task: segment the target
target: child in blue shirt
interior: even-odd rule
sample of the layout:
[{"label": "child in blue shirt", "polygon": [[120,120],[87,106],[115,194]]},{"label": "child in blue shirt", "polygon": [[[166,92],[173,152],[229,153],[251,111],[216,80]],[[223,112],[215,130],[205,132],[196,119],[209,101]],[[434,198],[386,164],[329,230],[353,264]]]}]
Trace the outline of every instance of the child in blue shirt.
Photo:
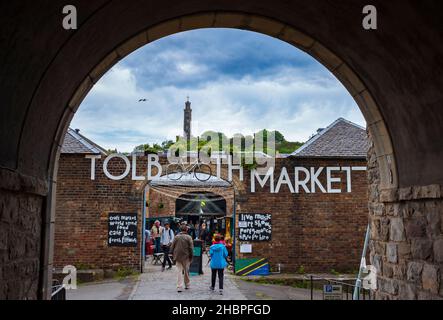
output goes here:
[{"label": "child in blue shirt", "polygon": [[210,264],[211,270],[211,285],[210,290],[215,291],[215,284],[217,275],[218,273],[219,285],[219,292],[221,296],[223,293],[223,285],[224,269],[227,265],[226,259],[228,256],[228,252],[225,245],[221,241],[221,236],[217,234],[215,237],[215,244],[211,245],[209,253],[211,258]]}]

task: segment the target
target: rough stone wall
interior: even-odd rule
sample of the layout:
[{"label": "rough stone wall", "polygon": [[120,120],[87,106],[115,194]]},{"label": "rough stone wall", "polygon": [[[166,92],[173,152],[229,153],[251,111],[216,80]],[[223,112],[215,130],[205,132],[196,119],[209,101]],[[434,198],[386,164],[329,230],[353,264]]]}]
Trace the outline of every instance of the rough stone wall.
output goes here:
[{"label": "rough stone wall", "polygon": [[[141,211],[142,205],[142,195],[134,190],[134,186],[130,173],[126,179],[118,181],[109,180],[103,173],[103,159],[96,161],[96,178],[93,182],[90,178],[90,170],[91,162],[82,155],[65,155],[60,156],[57,189],[54,260],[55,267],[60,268],[66,265],[73,265],[79,268],[98,269],[117,269],[121,267],[131,268],[136,270],[140,269],[141,235],[142,215]],[[138,213],[138,247],[109,247],[107,243],[108,217],[109,212],[132,213]],[[117,176],[125,170],[123,161],[114,159],[109,164],[109,171]]]},{"label": "rough stone wall", "polygon": [[368,175],[369,185],[369,207],[371,226],[370,255],[371,264],[376,266],[378,274],[378,289],[376,295],[377,299],[390,300],[418,300],[443,299],[443,214],[442,187],[438,185],[413,187],[394,190],[378,190],[379,175],[376,157],[372,147],[368,153],[369,165]]},{"label": "rough stone wall", "polygon": [[[246,213],[270,213],[272,217],[272,242],[252,242],[253,248],[253,254],[238,254],[240,258],[257,257],[264,257],[269,258],[272,267],[280,263],[283,271],[296,272],[301,266],[308,272],[329,272],[333,269],[338,271],[347,272],[358,270],[368,221],[367,196],[367,184],[366,171],[353,171],[352,176],[352,193],[346,193],[346,183],[347,179],[345,173],[334,173],[334,177],[341,177],[341,183],[334,184],[334,188],[340,187],[344,192],[337,194],[324,194],[319,190],[314,194],[302,191],[298,194],[291,194],[288,186],[282,186],[279,193],[270,194],[269,183],[263,189],[256,185],[256,193],[251,193],[249,188],[250,174],[246,172],[245,181],[248,185],[244,193],[239,195],[237,214]],[[284,159],[277,159],[274,180],[276,185],[282,166],[288,169],[290,180],[294,181],[294,168],[299,166],[309,168],[355,166],[366,166],[366,161],[358,160]],[[319,180],[326,187],[326,175],[324,169]],[[237,241],[237,253],[241,243]]]},{"label": "rough stone wall", "polygon": [[38,186],[37,180],[22,176],[10,171],[0,169],[0,299],[39,299],[39,279],[41,251],[42,212],[44,199],[43,195],[47,192],[47,186]]}]

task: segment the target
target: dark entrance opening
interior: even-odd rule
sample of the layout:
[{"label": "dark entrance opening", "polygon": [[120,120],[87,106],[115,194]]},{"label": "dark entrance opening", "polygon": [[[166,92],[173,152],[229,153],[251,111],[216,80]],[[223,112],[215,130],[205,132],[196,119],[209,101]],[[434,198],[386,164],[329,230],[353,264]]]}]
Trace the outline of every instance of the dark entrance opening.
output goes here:
[{"label": "dark entrance opening", "polygon": [[[203,223],[205,224],[208,231],[208,237],[204,240],[209,244],[212,240],[212,236],[216,233],[226,234],[226,231],[230,232],[227,228],[227,217],[226,218],[227,210],[226,200],[222,196],[209,192],[189,192],[191,193],[184,194],[177,198],[176,203],[176,217],[186,222],[194,227],[196,233]],[[198,237],[198,234],[193,234],[193,238]]]},{"label": "dark entrance opening", "polygon": [[216,194],[209,192],[191,192],[180,196],[176,201],[176,215],[226,215],[226,200],[222,197]]}]

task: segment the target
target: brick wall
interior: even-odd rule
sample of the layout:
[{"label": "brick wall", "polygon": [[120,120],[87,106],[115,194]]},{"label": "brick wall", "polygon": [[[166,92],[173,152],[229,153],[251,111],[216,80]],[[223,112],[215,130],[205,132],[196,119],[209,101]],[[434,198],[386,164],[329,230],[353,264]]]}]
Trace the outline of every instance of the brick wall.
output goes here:
[{"label": "brick wall", "polygon": [[[367,193],[367,182],[366,171],[356,172],[352,172],[352,193],[344,192],[340,194],[325,194],[318,191],[314,194],[308,194],[303,191],[298,194],[291,194],[288,186],[283,186],[278,194],[270,194],[269,189],[269,183],[264,189],[258,188],[255,193],[250,193],[247,187],[245,194],[240,194],[237,213],[270,213],[272,217],[272,242],[253,242],[253,253],[240,255],[240,257],[266,257],[270,259],[271,265],[281,264],[283,271],[297,271],[302,265],[306,271],[321,272],[328,272],[334,269],[338,271],[350,271],[358,269],[363,246],[365,233],[368,222]],[[348,160],[326,160],[278,159],[276,163],[275,183],[277,182],[282,166],[286,167],[292,181],[294,181],[294,173],[292,168],[301,166],[308,168],[354,166],[366,166],[366,161]],[[341,184],[334,184],[334,188],[341,186],[342,190],[346,190],[346,174],[334,173],[334,177],[341,177]],[[326,174],[320,175],[320,180],[325,187]],[[250,174],[246,173],[245,180],[249,185]],[[237,253],[241,243],[237,242]]]},{"label": "brick wall", "polygon": [[[141,230],[142,195],[136,191],[129,175],[126,179],[118,181],[109,180],[103,173],[102,166],[103,160],[97,160],[96,167],[96,178],[93,182],[90,178],[90,170],[91,162],[82,155],[71,155],[63,154],[60,158],[57,188],[54,261],[55,267],[62,267],[66,265],[73,265],[83,268],[115,269],[122,267],[136,269],[140,268],[141,237],[138,231],[138,246],[129,248],[111,247],[107,246],[107,233],[108,227],[107,220],[109,212],[138,213],[138,220],[139,230]],[[124,171],[124,162],[118,159],[110,161],[109,171],[116,176]]]},{"label": "brick wall", "polygon": [[[291,194],[287,186],[283,186],[278,194],[269,193],[269,185],[263,189],[257,185],[256,193],[250,193],[250,174],[245,169],[245,180],[235,186],[237,194],[237,213],[272,213],[272,242],[253,243],[253,257],[268,257],[274,267],[280,262],[284,271],[297,271],[302,265],[306,271],[329,271],[333,269],[341,271],[349,271],[358,269],[368,218],[367,177],[365,171],[352,173],[352,193],[324,194],[319,191],[314,194]],[[112,212],[137,212],[139,216],[139,231],[141,231],[142,192],[136,192],[138,182],[132,182],[130,174],[126,179],[119,181],[111,181],[102,174],[102,160],[97,161],[96,180],[90,181],[90,160],[85,159],[83,155],[61,155],[58,178],[55,238],[55,255],[54,262],[57,267],[72,264],[92,268],[115,268],[122,266],[135,268],[139,266],[140,248],[120,248],[107,246],[107,213]],[[275,183],[277,182],[282,165],[287,167],[291,180],[294,180],[293,166],[316,167],[366,166],[366,161],[348,160],[308,160],[278,159],[276,164]],[[172,215],[175,211],[175,199],[159,192],[158,187],[149,194],[149,217],[162,217]],[[110,171],[118,174],[123,171],[123,161],[113,159],[110,163]],[[228,212],[233,212],[232,189],[226,191]],[[138,163],[139,175],[146,166],[146,159],[140,159]],[[346,173],[333,175],[342,178],[341,187],[345,191]],[[183,190],[168,190],[169,194],[182,195]],[[320,181],[326,186],[324,172],[320,177]],[[159,200],[165,205],[163,209],[158,209]]]}]

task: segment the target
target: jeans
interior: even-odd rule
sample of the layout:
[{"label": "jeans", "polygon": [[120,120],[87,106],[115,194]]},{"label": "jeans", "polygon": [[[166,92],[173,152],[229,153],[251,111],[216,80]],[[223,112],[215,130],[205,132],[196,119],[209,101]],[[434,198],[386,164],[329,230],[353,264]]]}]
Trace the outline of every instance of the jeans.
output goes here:
[{"label": "jeans", "polygon": [[190,284],[190,278],[189,273],[190,261],[182,262],[176,261],[177,273],[178,271],[177,277],[178,275],[177,282],[177,288],[181,289],[183,286],[183,279],[184,281],[185,287],[189,288]]},{"label": "jeans", "polygon": [[219,285],[219,289],[222,290],[223,290],[223,285],[224,269],[211,269],[211,287],[215,289],[216,277],[218,273]]},{"label": "jeans", "polygon": [[164,269],[167,261],[170,268],[172,267],[172,263],[169,257],[169,246],[165,245],[162,245],[162,250],[164,254],[164,257],[163,261],[162,266]]},{"label": "jeans", "polygon": [[154,253],[160,253],[161,251],[160,241],[160,237],[156,237],[158,238],[154,238],[154,244],[155,246]]}]

